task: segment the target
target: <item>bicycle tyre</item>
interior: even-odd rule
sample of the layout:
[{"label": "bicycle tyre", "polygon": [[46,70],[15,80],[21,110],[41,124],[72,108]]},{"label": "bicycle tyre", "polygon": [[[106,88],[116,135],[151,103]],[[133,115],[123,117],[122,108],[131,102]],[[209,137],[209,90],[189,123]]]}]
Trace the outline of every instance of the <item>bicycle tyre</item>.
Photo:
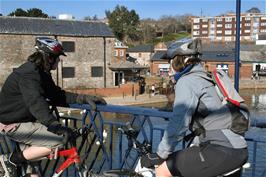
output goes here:
[{"label": "bicycle tyre", "polygon": [[103,172],[103,175],[107,177],[120,177],[124,176],[133,177],[141,177],[143,176],[130,169],[113,169],[111,170],[110,170]]}]

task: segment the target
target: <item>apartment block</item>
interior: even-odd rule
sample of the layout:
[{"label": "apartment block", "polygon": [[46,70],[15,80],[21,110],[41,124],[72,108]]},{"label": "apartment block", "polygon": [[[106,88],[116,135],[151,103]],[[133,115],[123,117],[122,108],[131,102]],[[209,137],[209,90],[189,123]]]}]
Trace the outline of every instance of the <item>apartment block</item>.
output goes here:
[{"label": "apartment block", "polygon": [[[192,29],[191,33],[193,38],[201,38],[206,40],[215,41],[235,41],[236,29],[236,18],[235,14],[227,14],[222,16],[208,17],[193,17],[191,21]],[[256,35],[266,33],[266,13],[246,13],[241,15],[240,20],[240,31],[241,41],[256,41]]]}]

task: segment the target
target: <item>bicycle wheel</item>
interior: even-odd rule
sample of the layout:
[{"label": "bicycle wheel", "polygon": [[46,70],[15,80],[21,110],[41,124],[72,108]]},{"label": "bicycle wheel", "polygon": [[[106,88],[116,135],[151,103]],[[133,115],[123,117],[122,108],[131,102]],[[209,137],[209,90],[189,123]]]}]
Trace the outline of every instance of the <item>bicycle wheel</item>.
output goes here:
[{"label": "bicycle wheel", "polygon": [[111,170],[110,170],[103,172],[103,175],[107,177],[121,177],[125,176],[130,177],[141,177],[143,176],[139,174],[132,170],[128,169],[113,169]]}]

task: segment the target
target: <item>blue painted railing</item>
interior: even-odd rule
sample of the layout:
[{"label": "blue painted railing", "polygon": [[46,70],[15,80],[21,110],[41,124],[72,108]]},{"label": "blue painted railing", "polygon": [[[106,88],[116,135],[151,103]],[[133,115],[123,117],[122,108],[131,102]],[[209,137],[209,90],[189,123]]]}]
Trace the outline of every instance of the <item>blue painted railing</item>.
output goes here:
[{"label": "blue painted railing", "polygon": [[[136,164],[137,158],[136,153],[133,149],[128,149],[128,143],[126,137],[116,130],[130,121],[134,128],[139,131],[138,139],[141,141],[147,141],[151,143],[154,151],[158,145],[168,121],[172,114],[171,112],[165,112],[150,108],[127,106],[103,105],[97,105],[97,111],[90,111],[90,106],[74,104],[69,107],[71,108],[76,108],[70,114],[70,109],[64,111],[66,115],[61,115],[60,118],[65,125],[75,128],[86,126],[92,130],[94,130],[87,137],[83,137],[77,140],[77,146],[81,156],[81,160],[85,162],[90,170],[94,173],[99,174],[105,170],[115,168],[131,168]],[[249,142],[249,150],[250,154],[249,161],[251,167],[244,170],[243,177],[265,177],[266,173],[265,148],[266,150],[266,129],[253,128],[247,133],[246,138]],[[50,176],[51,172],[60,164],[60,159],[55,161],[57,162],[47,161],[42,162],[42,171],[44,176]],[[6,153],[10,152],[10,143],[4,139],[1,140],[0,153]],[[260,118],[262,119],[253,119],[251,123],[254,126],[260,127],[266,124],[266,119]],[[66,177],[72,177],[76,176],[75,171],[71,168],[62,175]],[[184,144],[180,144],[178,148],[183,148]]]}]

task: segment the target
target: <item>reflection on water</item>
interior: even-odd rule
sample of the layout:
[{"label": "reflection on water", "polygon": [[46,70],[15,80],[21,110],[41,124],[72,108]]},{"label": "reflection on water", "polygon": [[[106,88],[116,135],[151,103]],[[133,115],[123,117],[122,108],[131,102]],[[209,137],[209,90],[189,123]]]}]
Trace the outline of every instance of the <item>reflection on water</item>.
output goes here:
[{"label": "reflection on water", "polygon": [[266,89],[247,89],[243,90],[240,90],[240,94],[245,100],[250,109],[251,113],[252,116],[259,117],[266,117]]}]

